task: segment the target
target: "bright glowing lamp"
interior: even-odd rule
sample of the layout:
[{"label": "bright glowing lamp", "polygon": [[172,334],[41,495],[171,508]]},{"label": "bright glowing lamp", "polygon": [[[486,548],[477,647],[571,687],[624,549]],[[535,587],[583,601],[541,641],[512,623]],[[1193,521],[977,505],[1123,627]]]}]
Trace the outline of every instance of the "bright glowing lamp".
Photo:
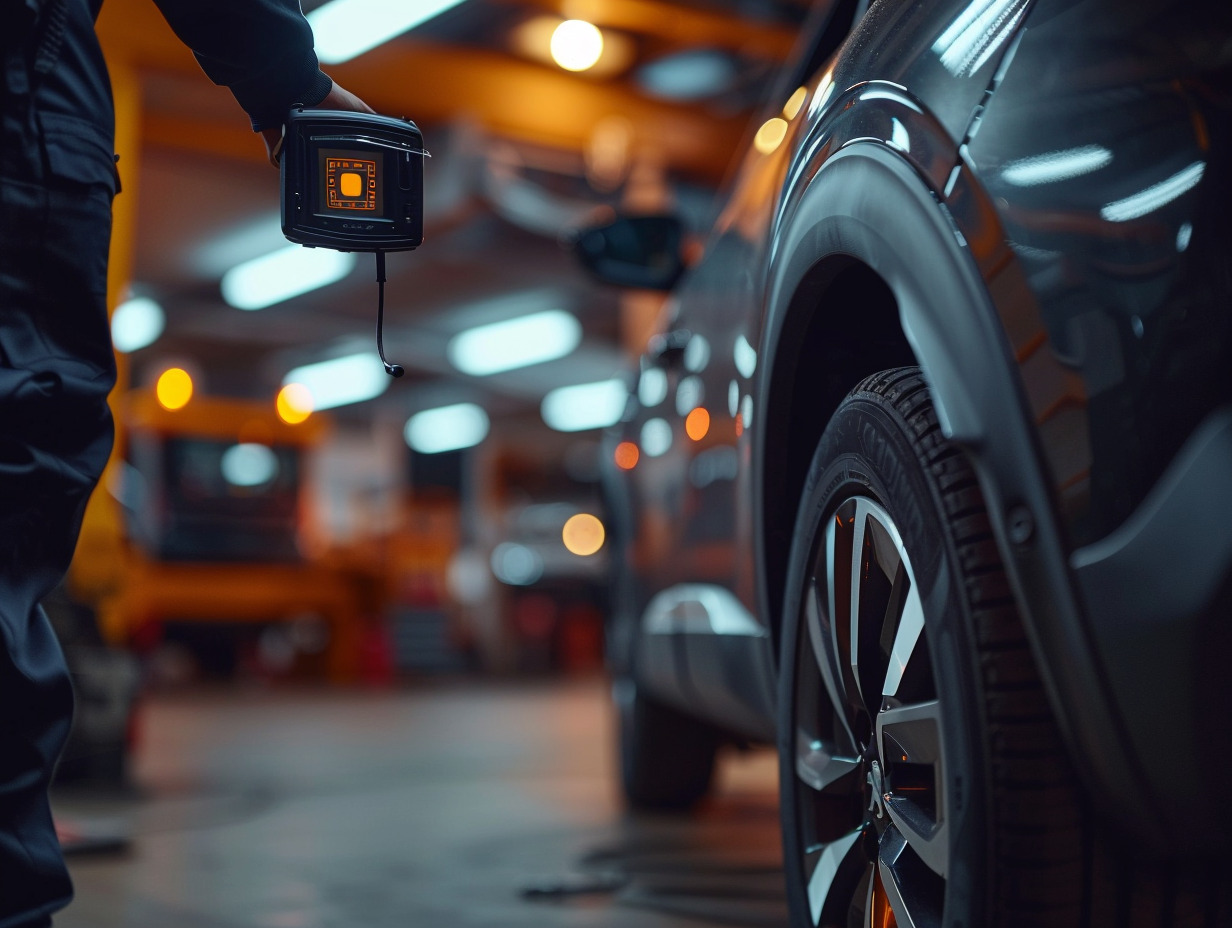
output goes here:
[{"label": "bright glowing lamp", "polygon": [[603,523],[596,516],[586,513],[578,513],[567,520],[562,531],[562,540],[567,550],[576,555],[589,556],[598,552],[604,543],[605,533]]},{"label": "bright glowing lamp", "polygon": [[191,399],[193,392],[193,382],[189,373],[181,368],[170,368],[162,373],[157,380],[155,390],[158,401],[166,410],[177,410],[183,408]]},{"label": "bright glowing lamp", "polygon": [[474,403],[459,403],[422,411],[410,417],[405,425],[404,436],[409,447],[420,453],[431,454],[464,449],[480,444],[488,434],[490,423],[486,412]]},{"label": "bright glowing lamp", "polygon": [[[370,400],[383,393],[387,388],[391,379],[385,374],[379,358],[374,352],[366,352],[294,368],[283,379],[283,385],[298,384],[307,390],[310,411],[327,409]],[[295,395],[302,397],[302,393],[296,391]]]},{"label": "bright glowing lamp", "polygon": [[604,42],[602,34],[596,26],[583,20],[568,20],[561,23],[553,33],[550,43],[550,49],[553,59],[561,68],[571,71],[584,71],[594,66],[602,55]]},{"label": "bright glowing lamp", "polygon": [[303,383],[291,382],[282,387],[276,398],[276,409],[280,419],[288,424],[295,425],[307,420],[315,409],[311,391]]},{"label": "bright glowing lamp", "polygon": [[243,263],[233,268],[224,275],[221,284],[222,296],[229,305],[245,310],[258,310],[339,281],[348,275],[355,265],[356,259],[353,253],[335,251],[328,249],[309,249],[299,245],[289,246]]}]

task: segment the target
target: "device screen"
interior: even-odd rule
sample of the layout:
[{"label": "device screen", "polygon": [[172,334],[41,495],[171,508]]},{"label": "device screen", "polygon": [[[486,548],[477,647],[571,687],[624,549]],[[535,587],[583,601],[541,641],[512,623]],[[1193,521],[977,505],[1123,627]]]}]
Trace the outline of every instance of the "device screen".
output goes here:
[{"label": "device screen", "polygon": [[320,149],[319,153],[320,169],[319,212],[326,215],[380,217],[384,215],[383,179],[384,167],[384,156],[378,153]]}]

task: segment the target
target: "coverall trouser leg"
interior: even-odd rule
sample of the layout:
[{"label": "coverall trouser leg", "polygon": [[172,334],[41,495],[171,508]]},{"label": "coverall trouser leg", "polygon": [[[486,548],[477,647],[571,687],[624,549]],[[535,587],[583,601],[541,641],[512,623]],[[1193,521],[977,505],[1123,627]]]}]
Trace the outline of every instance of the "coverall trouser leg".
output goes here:
[{"label": "coverall trouser leg", "polygon": [[49,169],[48,152],[35,122],[4,111],[0,167],[0,928],[38,928],[50,924],[50,914],[70,902],[72,889],[55,834],[46,790],[71,724],[73,692],[62,652],[39,601],[62,579],[73,553],[85,504],[101,473],[112,447],[112,423],[106,400],[116,378],[106,312],[106,272],[113,188],[68,177],[76,171]]}]

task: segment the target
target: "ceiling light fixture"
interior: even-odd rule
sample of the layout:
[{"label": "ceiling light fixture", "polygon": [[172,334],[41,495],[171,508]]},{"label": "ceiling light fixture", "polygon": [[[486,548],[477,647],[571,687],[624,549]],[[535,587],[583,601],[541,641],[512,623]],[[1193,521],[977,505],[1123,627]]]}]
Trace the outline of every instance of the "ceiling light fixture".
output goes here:
[{"label": "ceiling light fixture", "polygon": [[557,27],[551,36],[550,49],[553,60],[563,69],[576,72],[588,70],[598,62],[603,53],[604,41],[601,31],[595,25],[583,20],[566,20]]},{"label": "ceiling light fixture", "polygon": [[568,355],[580,344],[582,336],[581,325],[573,315],[563,310],[548,310],[466,330],[453,338],[446,348],[447,358],[459,371],[474,376],[484,376],[557,359]]},{"label": "ceiling light fixture", "polygon": [[311,249],[298,245],[291,245],[234,267],[223,276],[221,284],[222,296],[229,305],[244,310],[258,310],[339,281],[350,273],[356,262],[355,254],[324,249]]},{"label": "ceiling light fixture", "polygon": [[622,379],[612,379],[603,381],[563,387],[553,390],[546,395],[541,405],[541,415],[547,425],[557,431],[570,432],[609,427],[619,421],[626,406],[628,391]]},{"label": "ceiling light fixture", "polygon": [[332,0],[306,15],[315,35],[317,56],[322,63],[335,64],[352,59],[378,46],[458,5],[462,0]]},{"label": "ceiling light fixture", "polygon": [[419,412],[409,418],[404,429],[404,438],[410,448],[425,455],[465,449],[480,444],[489,432],[490,422],[486,412],[478,405],[471,403],[460,403]]},{"label": "ceiling light fixture", "polygon": [[312,410],[323,410],[370,400],[383,393],[391,381],[384,371],[378,356],[371,351],[297,367],[283,378],[283,385],[300,384],[310,393]]}]

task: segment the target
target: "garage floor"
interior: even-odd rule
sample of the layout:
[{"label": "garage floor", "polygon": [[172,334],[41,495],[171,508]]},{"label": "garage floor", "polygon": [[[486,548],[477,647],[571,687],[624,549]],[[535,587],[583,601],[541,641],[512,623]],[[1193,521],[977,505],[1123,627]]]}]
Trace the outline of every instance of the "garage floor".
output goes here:
[{"label": "garage floor", "polygon": [[774,758],[766,752],[730,756],[722,765],[716,797],[690,819],[627,817],[621,810],[611,778],[611,732],[604,683],[596,681],[529,685],[445,685],[379,692],[235,690],[154,697],[146,704],[135,795],[126,798],[59,792],[54,803],[61,823],[85,833],[128,833],[132,839],[128,852],[72,856],[78,900],[57,919],[58,928],[239,928],[356,928],[360,926],[662,928],[714,925],[785,926],[777,832]]}]

